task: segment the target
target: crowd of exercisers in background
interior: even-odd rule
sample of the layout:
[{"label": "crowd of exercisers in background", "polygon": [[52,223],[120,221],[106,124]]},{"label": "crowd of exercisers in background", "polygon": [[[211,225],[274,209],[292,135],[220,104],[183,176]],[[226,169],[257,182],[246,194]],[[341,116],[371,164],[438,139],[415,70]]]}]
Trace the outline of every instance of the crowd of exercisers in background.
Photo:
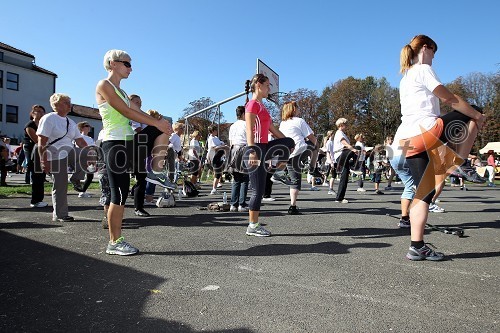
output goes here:
[{"label": "crowd of exercisers in background", "polygon": [[[97,83],[95,95],[104,126],[96,141],[88,136],[90,125],[85,122],[76,123],[67,116],[71,109],[71,100],[68,95],[56,93],[49,98],[53,112],[47,113],[41,105],[33,105],[21,148],[16,149],[17,164],[13,163],[8,140],[4,138],[2,146],[2,185],[6,185],[7,167],[26,174],[25,182],[32,185],[31,208],[46,208],[43,189],[47,173],[53,177],[52,191],[53,221],[66,222],[75,220],[69,213],[67,198],[68,180],[81,198],[93,197],[87,190],[96,172],[101,190],[100,204],[104,207],[103,227],[109,229],[110,238],[106,250],[107,254],[130,255],[140,251],[125,240],[121,234],[126,198],[133,194],[135,215],[143,218],[151,215],[144,209],[149,205],[163,206],[162,200],[173,198],[176,193],[183,196],[201,189],[203,170],[214,173],[209,194],[219,201],[221,194],[218,189],[223,181],[231,181],[231,188],[228,211],[247,212],[250,220],[245,235],[264,237],[272,236],[259,222],[262,201],[273,201],[272,183],[288,185],[290,203],[287,213],[291,215],[301,214],[298,203],[304,175],[310,191],[319,191],[319,186],[326,186],[325,193],[338,203],[347,204],[346,192],[350,179],[357,183],[357,191],[383,195],[385,190],[393,190],[392,182],[402,182],[401,218],[397,226],[411,229],[411,245],[406,257],[411,260],[442,260],[444,255],[429,248],[423,241],[423,230],[429,212],[445,212],[437,203],[447,177],[451,172],[451,182],[466,190],[463,180],[494,186],[495,169],[499,163],[493,151],[488,152],[486,162],[488,180],[480,176],[473,169],[481,163],[477,157],[469,154],[477,133],[485,123],[481,108],[468,104],[443,86],[430,66],[438,45],[427,36],[419,35],[402,48],[400,93],[402,120],[397,132],[368,149],[363,132],[349,138],[345,132],[350,123],[344,118],[336,119],[335,127],[322,137],[317,135],[300,115],[301,111],[296,102],[286,102],[281,109],[281,122],[275,126],[263,102],[270,92],[269,79],[262,73],[245,82],[246,104],[236,108],[237,121],[230,126],[228,143],[219,139],[217,125],[209,126],[205,146],[201,141],[200,131],[196,130],[186,139],[184,124],[177,122],[172,125],[155,110],[143,111],[140,95],[127,95],[119,85],[132,71],[131,57],[123,50],[109,50],[104,57],[103,65],[109,75]],[[462,124],[461,132],[468,133],[460,143],[449,137],[447,128],[458,121]],[[451,106],[455,111],[440,116],[439,100]],[[165,190],[155,199],[157,184]],[[373,190],[367,189],[366,180],[373,182]],[[380,184],[385,177],[388,183],[383,189]],[[130,188],[131,177],[135,178],[135,185]]]}]

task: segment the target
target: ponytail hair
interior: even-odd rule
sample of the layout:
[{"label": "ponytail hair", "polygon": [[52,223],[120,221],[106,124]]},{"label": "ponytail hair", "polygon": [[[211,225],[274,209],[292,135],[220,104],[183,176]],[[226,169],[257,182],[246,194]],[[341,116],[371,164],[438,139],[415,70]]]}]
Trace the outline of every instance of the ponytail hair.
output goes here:
[{"label": "ponytail hair", "polygon": [[401,51],[400,58],[400,73],[403,74],[413,65],[413,59],[417,56],[424,45],[428,47],[433,48],[434,53],[436,53],[438,48],[436,43],[429,37],[425,35],[416,35],[410,42],[410,43],[404,46]]},{"label": "ponytail hair", "polygon": [[269,79],[268,77],[263,74],[259,73],[253,76],[252,80],[247,80],[245,83],[246,102],[248,103],[249,99],[248,95],[250,91],[251,92],[255,92],[255,87],[256,83],[260,83],[262,84],[268,81]]}]

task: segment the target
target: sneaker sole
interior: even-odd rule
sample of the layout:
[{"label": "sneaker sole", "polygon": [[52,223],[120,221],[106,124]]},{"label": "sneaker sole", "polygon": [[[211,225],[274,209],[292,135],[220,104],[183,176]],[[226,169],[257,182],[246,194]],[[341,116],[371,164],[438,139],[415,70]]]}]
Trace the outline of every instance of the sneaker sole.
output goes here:
[{"label": "sneaker sole", "polygon": [[246,232],[246,235],[249,236],[264,237],[268,237],[272,235],[268,234],[267,235],[254,233]]},{"label": "sneaker sole", "polygon": [[146,181],[147,181],[154,184],[158,185],[165,188],[171,189],[173,190],[177,188],[177,186],[174,187],[165,185],[166,184],[159,182],[161,181],[154,180],[147,177],[146,176]]},{"label": "sneaker sole", "polygon": [[106,250],[106,253],[110,255],[116,255],[125,256],[134,255],[138,253],[139,253],[139,251],[131,253],[122,252],[120,251],[110,250]]},{"label": "sneaker sole", "polygon": [[441,261],[445,259],[445,257],[429,257],[415,256],[408,253],[407,252],[406,257],[408,260],[417,261],[429,260],[430,261]]}]

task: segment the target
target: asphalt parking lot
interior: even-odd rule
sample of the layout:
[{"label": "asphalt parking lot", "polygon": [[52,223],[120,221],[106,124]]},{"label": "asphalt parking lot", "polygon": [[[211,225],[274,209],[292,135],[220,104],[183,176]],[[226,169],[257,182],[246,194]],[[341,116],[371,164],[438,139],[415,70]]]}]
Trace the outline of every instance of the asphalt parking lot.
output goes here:
[{"label": "asphalt parking lot", "polygon": [[[210,185],[204,185],[200,198],[182,199],[175,208],[146,208],[153,216],[146,218],[135,217],[132,208],[127,208],[123,235],[142,252],[132,257],[111,256],[104,253],[108,235],[101,227],[102,208],[98,206],[97,190],[93,199],[78,198],[76,191],[69,193],[70,213],[77,221],[68,223],[51,223],[51,208],[31,209],[27,196],[0,198],[0,291],[0,332],[362,332],[500,332],[500,189],[471,184],[467,192],[446,186],[439,205],[446,209],[446,213],[431,213],[429,222],[441,226],[458,226],[465,229],[463,238],[427,229],[426,239],[449,258],[443,262],[412,262],[404,258],[409,245],[409,230],[397,228],[397,219],[389,216],[399,214],[399,191],[391,191],[382,196],[373,194],[371,182],[366,182],[367,193],[358,193],[354,183],[349,184],[347,195],[350,204],[335,203],[324,186],[317,192],[308,191],[309,186],[305,184],[298,200],[302,215],[290,216],[286,214],[289,200],[286,187],[275,184],[273,194],[278,200],[264,204],[260,220],[274,235],[269,238],[245,236],[247,217],[245,213],[213,212],[198,209],[221,199],[223,195],[209,196]],[[226,183],[221,191],[230,192],[230,184]]]}]

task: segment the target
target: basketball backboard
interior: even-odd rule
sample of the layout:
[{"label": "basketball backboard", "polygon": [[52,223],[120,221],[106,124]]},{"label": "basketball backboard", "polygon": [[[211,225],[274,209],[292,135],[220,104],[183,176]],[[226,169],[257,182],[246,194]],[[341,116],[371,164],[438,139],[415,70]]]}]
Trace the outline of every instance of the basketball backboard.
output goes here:
[{"label": "basketball backboard", "polygon": [[276,96],[279,91],[279,75],[262,61],[263,60],[257,59],[257,74],[263,74],[269,78],[270,84],[270,95],[268,99],[273,100],[274,102],[273,96]]}]

